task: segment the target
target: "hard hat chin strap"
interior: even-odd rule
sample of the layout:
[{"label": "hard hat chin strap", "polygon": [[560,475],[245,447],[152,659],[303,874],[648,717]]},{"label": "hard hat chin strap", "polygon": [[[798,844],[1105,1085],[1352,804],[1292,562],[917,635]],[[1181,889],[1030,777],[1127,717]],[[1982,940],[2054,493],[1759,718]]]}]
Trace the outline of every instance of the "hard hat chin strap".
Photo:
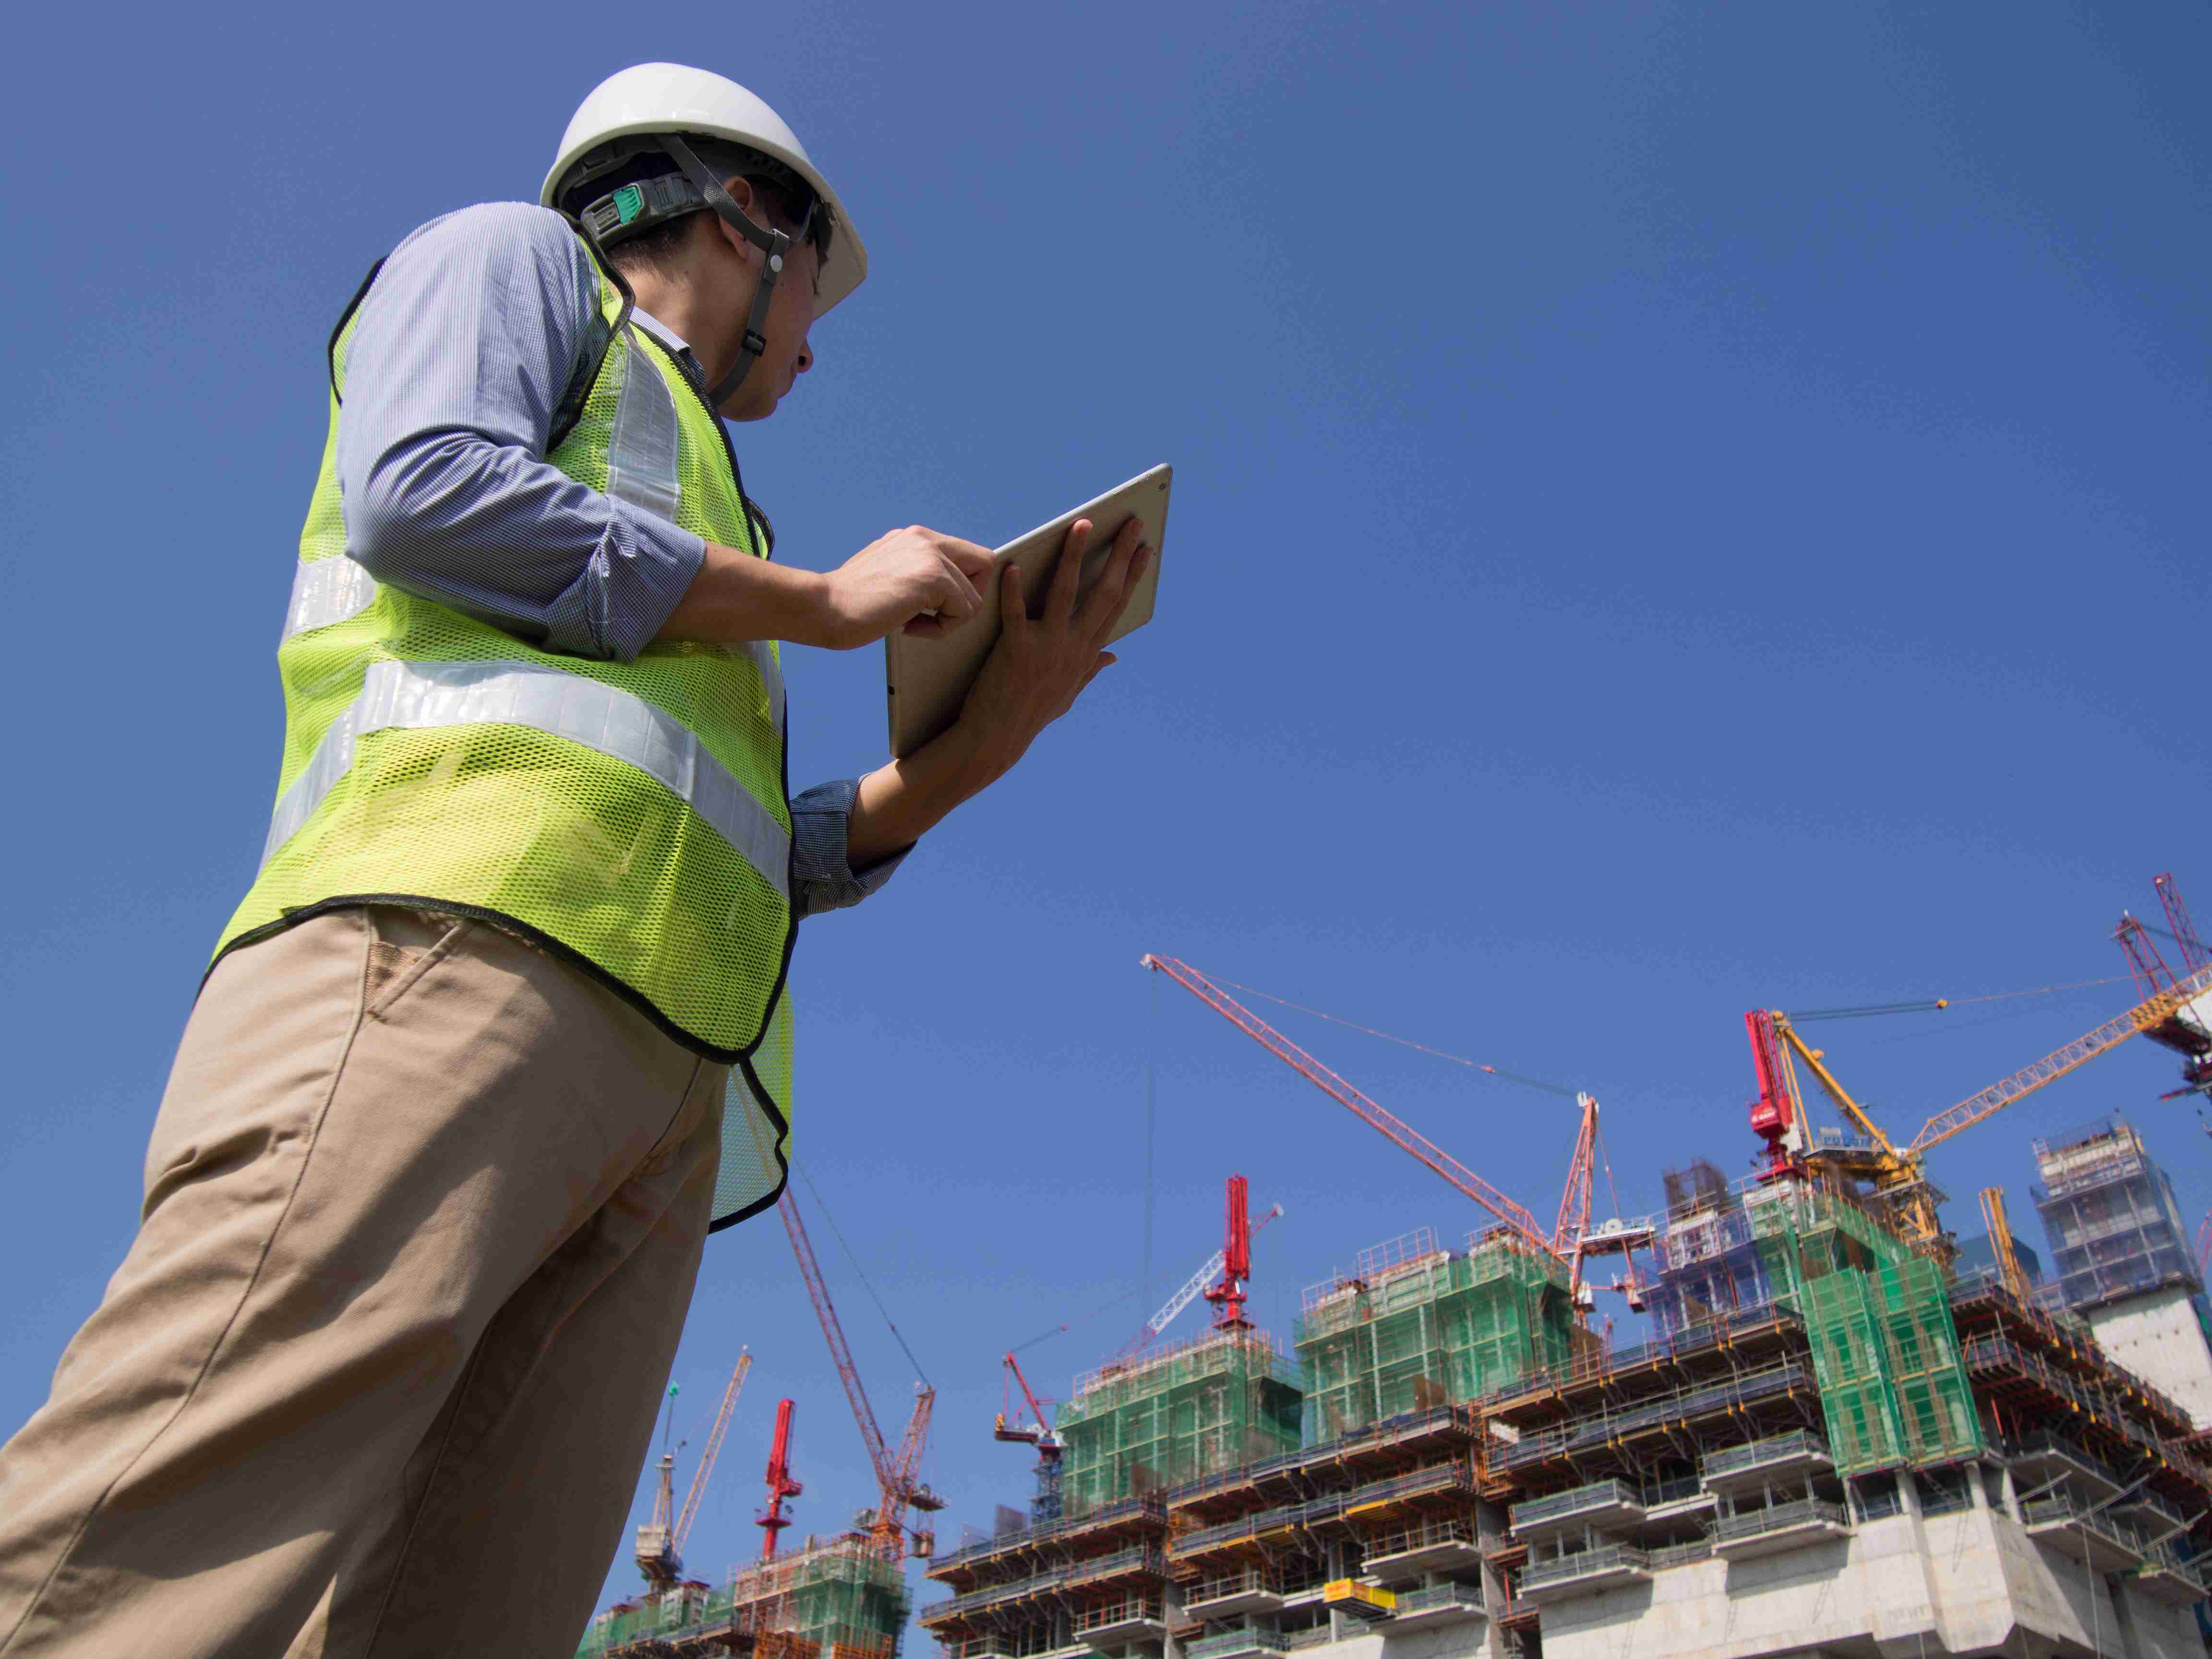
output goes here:
[{"label": "hard hat chin strap", "polygon": [[674,134],[657,135],[664,149],[720,218],[764,254],[763,264],[757,283],[736,364],[708,393],[709,401],[717,411],[738,389],[765,349],[764,327],[775,289],[794,239],[776,229],[762,228],[744,211],[683,138]]}]

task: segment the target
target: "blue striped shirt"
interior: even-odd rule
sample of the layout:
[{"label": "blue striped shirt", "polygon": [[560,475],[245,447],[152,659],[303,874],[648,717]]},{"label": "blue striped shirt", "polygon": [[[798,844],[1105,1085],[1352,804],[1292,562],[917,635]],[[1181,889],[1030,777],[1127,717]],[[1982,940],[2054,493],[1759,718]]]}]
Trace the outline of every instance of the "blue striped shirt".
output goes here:
[{"label": "blue striped shirt", "polygon": [[[453,212],[416,230],[390,255],[360,309],[350,344],[336,458],[349,556],[377,579],[453,607],[551,653],[629,661],[657,635],[703,562],[702,539],[668,521],[576,482],[545,459],[551,418],[573,377],[591,371],[599,277],[580,240],[559,216],[537,205],[493,203]],[[857,873],[849,867],[847,832],[858,781],[842,779],[809,789],[792,799],[795,913],[803,916],[856,903],[888,881],[902,852]],[[689,358],[687,344],[655,319],[639,313],[634,319]]]}]

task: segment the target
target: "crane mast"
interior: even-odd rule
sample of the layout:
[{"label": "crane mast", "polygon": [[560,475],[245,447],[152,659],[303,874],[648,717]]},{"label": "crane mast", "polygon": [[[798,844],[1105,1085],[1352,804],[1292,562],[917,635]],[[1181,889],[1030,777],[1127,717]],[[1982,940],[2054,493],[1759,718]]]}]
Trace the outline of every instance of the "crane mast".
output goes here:
[{"label": "crane mast", "polygon": [[919,1386],[915,1410],[901,1446],[895,1454],[887,1445],[869,1401],[791,1189],[787,1185],[777,1206],[840,1379],[878,1482],[879,1494],[871,1528],[880,1552],[889,1559],[902,1559],[906,1553],[903,1516],[909,1507],[932,1510],[943,1508],[942,1500],[919,1481],[918,1468],[934,1401],[934,1389]]},{"label": "crane mast", "polygon": [[787,1397],[779,1402],[770,1454],[764,1475],[769,1501],[757,1520],[763,1533],[762,1561],[774,1560],[778,1550],[781,1532],[793,1522],[784,1511],[785,1500],[803,1494],[803,1485],[792,1477],[789,1459],[794,1401]]},{"label": "crane mast", "polygon": [[682,1551],[727,1431],[736,1402],[752,1364],[749,1350],[743,1349],[722,1396],[718,1413],[690,1486],[681,1512],[672,1520],[674,1452],[665,1451],[659,1462],[654,1507],[652,1520],[637,1529],[635,1560],[648,1583],[648,1594],[661,1594],[678,1583],[682,1571]]}]

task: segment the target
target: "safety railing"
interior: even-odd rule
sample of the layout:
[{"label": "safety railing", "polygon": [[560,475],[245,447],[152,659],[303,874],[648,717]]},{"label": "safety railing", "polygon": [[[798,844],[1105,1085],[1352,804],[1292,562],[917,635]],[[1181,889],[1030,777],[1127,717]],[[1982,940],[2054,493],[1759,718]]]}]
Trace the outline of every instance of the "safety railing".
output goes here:
[{"label": "safety railing", "polygon": [[1455,1517],[1427,1521],[1416,1526],[1398,1528],[1370,1536],[1364,1545],[1364,1559],[1370,1563],[1452,1543],[1477,1547],[1480,1540],[1470,1522]]},{"label": "safety railing", "polygon": [[1643,1507],[1641,1492],[1618,1479],[1610,1479],[1587,1484],[1559,1493],[1510,1505],[1510,1525],[1516,1533],[1533,1526],[1601,1509],[1618,1507]]},{"label": "safety railing", "polygon": [[933,1574],[1008,1552],[1036,1547],[1124,1522],[1154,1521],[1165,1523],[1167,1502],[1160,1492],[1149,1492],[1103,1504],[1082,1515],[1067,1516],[1056,1522],[1014,1529],[987,1537],[936,1558],[929,1568]]},{"label": "safety railing", "polygon": [[1528,1436],[1492,1454],[1493,1463],[1508,1468],[1547,1461],[1588,1445],[1603,1444],[1627,1432],[1676,1419],[1720,1413],[1814,1384],[1808,1366],[1792,1361],[1741,1376],[1681,1390],[1623,1411],[1594,1413],[1575,1425]]},{"label": "safety railing", "polygon": [[1824,1522],[1839,1527],[1850,1526],[1845,1510],[1837,1504],[1818,1499],[1804,1499],[1717,1516],[1714,1535],[1717,1541],[1732,1541],[1778,1533],[1813,1523]]},{"label": "safety railing", "polygon": [[1345,1496],[1342,1505],[1347,1510],[1402,1498],[1456,1492],[1472,1495],[1474,1489],[1472,1472],[1465,1462],[1455,1461],[1416,1469],[1409,1474],[1361,1486]]},{"label": "safety railing", "polygon": [[1080,1610],[1073,1620],[1073,1632],[1079,1636],[1129,1623],[1142,1621],[1163,1622],[1163,1603],[1157,1598],[1139,1596],[1121,1598]]},{"label": "safety railing", "polygon": [[2069,1494],[2061,1493],[2053,1497],[2029,1501],[2022,1506],[2024,1522],[2031,1528],[2048,1524],[2067,1524],[2101,1538],[2120,1550],[2142,1559],[2155,1553],[2148,1533],[2101,1506],[2081,1503]]},{"label": "safety railing", "polygon": [[1028,1599],[1067,1587],[1133,1573],[1165,1574],[1164,1556],[1157,1546],[1142,1545],[1002,1583],[982,1587],[923,1608],[920,1619],[926,1625],[1000,1603]]},{"label": "safety railing", "polygon": [[1281,1636],[1273,1626],[1255,1624],[1197,1639],[1184,1645],[1185,1659],[1231,1659],[1231,1656],[1255,1653],[1282,1653]]},{"label": "safety railing", "polygon": [[1280,1595],[1284,1593],[1281,1580],[1274,1572],[1256,1568],[1248,1568],[1238,1572],[1207,1577],[1185,1587],[1183,1606],[1188,1610],[1234,1597],[1258,1595]]},{"label": "safety railing", "polygon": [[1480,1583],[1456,1579],[1414,1591],[1398,1593],[1395,1600],[1395,1613],[1399,1617],[1444,1607],[1481,1607],[1485,1604]]},{"label": "safety railing", "polygon": [[1753,1471],[1779,1463],[1830,1459],[1831,1454],[1824,1438],[1806,1429],[1720,1449],[1706,1455],[1702,1465],[1706,1480]]},{"label": "safety railing", "polygon": [[1601,1547],[1528,1564],[1521,1575],[1521,1589],[1523,1595],[1545,1587],[1569,1583],[1625,1568],[1641,1571],[1649,1570],[1649,1552],[1634,1547],[1619,1545]]},{"label": "safety railing", "polygon": [[2087,1472],[2116,1488],[2124,1485],[2111,1465],[2093,1454],[2077,1442],[2046,1428],[2002,1443],[2000,1448],[2007,1455],[2018,1458],[2054,1457],[2072,1462]]},{"label": "safety railing", "polygon": [[1712,1539],[1701,1538],[1650,1550],[1648,1565],[1653,1571],[1711,1559],[1713,1553]]}]

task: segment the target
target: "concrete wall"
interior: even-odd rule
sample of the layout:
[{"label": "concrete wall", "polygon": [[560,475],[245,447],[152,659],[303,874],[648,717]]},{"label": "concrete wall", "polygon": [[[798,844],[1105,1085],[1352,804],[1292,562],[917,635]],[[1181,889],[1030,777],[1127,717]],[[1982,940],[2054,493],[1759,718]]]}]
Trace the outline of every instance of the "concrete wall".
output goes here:
[{"label": "concrete wall", "polygon": [[2086,1316],[2100,1344],[2112,1361],[2136,1373],[2173,1398],[2190,1413],[2194,1428],[2212,1428],[2212,1358],[2186,1291],[2174,1287],[2121,1300],[2090,1310]]},{"label": "concrete wall", "polygon": [[[1909,1513],[1860,1524],[1851,1537],[1759,1558],[1705,1560],[1656,1572],[1647,1583],[1546,1605],[1541,1628],[1545,1659],[1753,1659],[1764,1655],[1831,1653],[1867,1659],[1921,1659],[1940,1655],[2113,1656],[2113,1659],[2205,1659],[2191,1609],[2155,1601],[2125,1586],[2116,1591],[2056,1542],[2038,1542],[2000,1510],[1978,1508],[1928,1518]],[[1316,1659],[1503,1659],[1498,1633],[1486,1621],[1425,1632],[1360,1634],[1313,1650]]]}]

